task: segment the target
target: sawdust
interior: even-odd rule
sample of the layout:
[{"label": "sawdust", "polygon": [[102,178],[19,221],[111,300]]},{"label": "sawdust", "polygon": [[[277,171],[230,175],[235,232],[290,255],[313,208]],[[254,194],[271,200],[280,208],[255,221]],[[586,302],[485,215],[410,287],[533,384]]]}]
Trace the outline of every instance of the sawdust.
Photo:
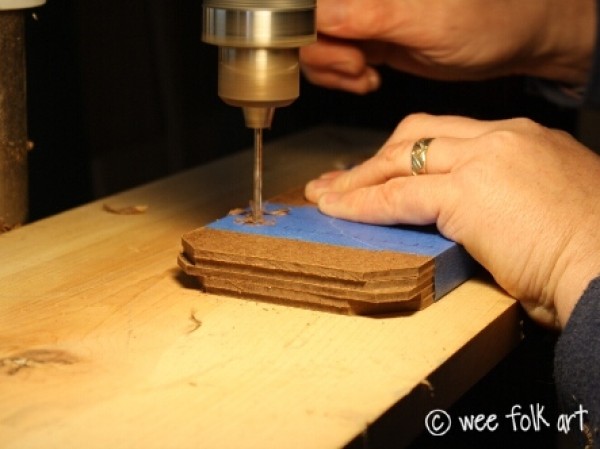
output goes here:
[{"label": "sawdust", "polygon": [[149,207],[148,205],[132,205],[120,207],[116,207],[105,203],[103,205],[103,210],[110,213],[120,215],[138,215],[146,213]]},{"label": "sawdust", "polygon": [[194,332],[199,329],[202,325],[202,321],[195,316],[195,310],[191,310],[190,313],[189,319],[192,323],[192,328],[186,333],[190,334]]},{"label": "sawdust", "polygon": [[290,212],[290,208],[282,208],[269,211],[265,210],[262,212],[262,216],[258,220],[254,218],[251,210],[242,208],[236,208],[229,211],[228,215],[233,216],[238,216],[235,220],[236,224],[257,225],[274,225],[276,220],[270,220],[264,216],[271,216],[275,217],[288,215]]},{"label": "sawdust", "polygon": [[2,234],[10,231],[19,227],[20,227],[20,224],[10,224],[5,221],[3,217],[0,217],[0,234]]},{"label": "sawdust", "polygon": [[428,391],[431,397],[434,397],[435,390],[434,387],[428,379],[424,379],[418,384],[425,387]]}]

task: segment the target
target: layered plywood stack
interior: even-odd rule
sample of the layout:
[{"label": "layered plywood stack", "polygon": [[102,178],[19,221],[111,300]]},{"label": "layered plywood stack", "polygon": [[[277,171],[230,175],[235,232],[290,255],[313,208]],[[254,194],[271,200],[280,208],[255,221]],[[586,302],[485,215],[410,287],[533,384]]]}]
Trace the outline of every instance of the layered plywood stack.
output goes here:
[{"label": "layered plywood stack", "polygon": [[259,225],[248,223],[239,214],[232,214],[207,226],[187,233],[182,237],[183,251],[179,258],[179,264],[186,273],[197,277],[206,292],[350,314],[368,315],[419,310],[429,305],[468,278],[472,267],[471,260],[460,246],[444,238],[432,228],[390,227],[376,226],[344,221],[322,215],[314,206],[306,204],[272,203],[266,209],[276,214],[266,216],[267,223]]}]

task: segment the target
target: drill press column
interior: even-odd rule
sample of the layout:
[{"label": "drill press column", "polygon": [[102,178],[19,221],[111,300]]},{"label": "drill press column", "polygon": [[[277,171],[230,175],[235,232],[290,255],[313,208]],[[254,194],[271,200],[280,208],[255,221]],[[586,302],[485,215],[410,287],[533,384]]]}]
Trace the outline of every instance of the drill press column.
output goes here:
[{"label": "drill press column", "polygon": [[43,5],[46,0],[0,0],[0,232],[21,224],[26,220],[28,208],[28,191],[27,158],[28,145],[27,132],[25,52],[24,14],[22,9]]},{"label": "drill press column", "polygon": [[262,129],[271,127],[275,108],[290,105],[299,95],[299,47],[312,43],[316,38],[315,8],[317,0],[205,0],[203,7],[204,18],[203,41],[219,46],[218,93],[225,103],[242,108],[246,126],[255,130],[254,200],[252,204],[253,216],[256,222],[262,220]]}]

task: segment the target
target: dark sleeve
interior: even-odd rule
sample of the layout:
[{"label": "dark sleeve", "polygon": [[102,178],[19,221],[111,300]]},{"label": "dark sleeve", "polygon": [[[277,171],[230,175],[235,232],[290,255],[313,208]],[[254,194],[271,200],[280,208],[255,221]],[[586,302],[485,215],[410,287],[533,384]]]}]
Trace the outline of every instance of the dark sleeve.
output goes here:
[{"label": "dark sleeve", "polygon": [[[571,432],[577,434],[582,446],[600,448],[600,277],[592,281],[577,304],[556,346],[555,353],[555,378],[557,386],[559,399],[563,408],[562,412],[570,414],[583,410],[587,411],[578,415],[571,422]],[[578,419],[580,415],[584,418],[585,424],[581,430]]]},{"label": "dark sleeve", "polygon": [[596,43],[594,52],[592,70],[589,77],[584,96],[584,105],[597,109],[600,109],[600,0],[596,0],[596,7],[597,25],[596,34]]}]

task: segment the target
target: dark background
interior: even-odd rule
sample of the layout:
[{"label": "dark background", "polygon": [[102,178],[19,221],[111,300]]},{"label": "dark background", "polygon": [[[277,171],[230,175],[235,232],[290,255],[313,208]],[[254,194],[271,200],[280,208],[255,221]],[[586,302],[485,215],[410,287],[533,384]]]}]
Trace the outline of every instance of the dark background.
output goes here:
[{"label": "dark background", "polygon": [[[216,93],[216,48],[201,43],[201,0],[49,0],[47,5],[28,15],[27,26],[29,114],[29,133],[36,146],[30,154],[30,218],[36,220],[89,201],[249,147],[252,142],[251,132],[244,128],[241,112],[222,103]],[[549,126],[575,131],[577,118],[574,112],[557,107],[528,92],[526,79],[512,78],[480,83],[445,83],[422,80],[385,70],[381,91],[364,97],[321,89],[303,82],[301,98],[289,108],[277,110],[273,129],[265,136],[270,139],[324,122],[392,130],[401,118],[412,112],[459,114],[486,119],[527,116]],[[555,336],[529,325],[525,343],[455,406],[454,414],[503,411],[515,403],[541,403],[555,406],[552,372],[552,352]],[[540,435],[480,435],[473,441],[458,433],[441,440],[422,437],[415,447],[537,447],[554,447],[555,434]]]}]

